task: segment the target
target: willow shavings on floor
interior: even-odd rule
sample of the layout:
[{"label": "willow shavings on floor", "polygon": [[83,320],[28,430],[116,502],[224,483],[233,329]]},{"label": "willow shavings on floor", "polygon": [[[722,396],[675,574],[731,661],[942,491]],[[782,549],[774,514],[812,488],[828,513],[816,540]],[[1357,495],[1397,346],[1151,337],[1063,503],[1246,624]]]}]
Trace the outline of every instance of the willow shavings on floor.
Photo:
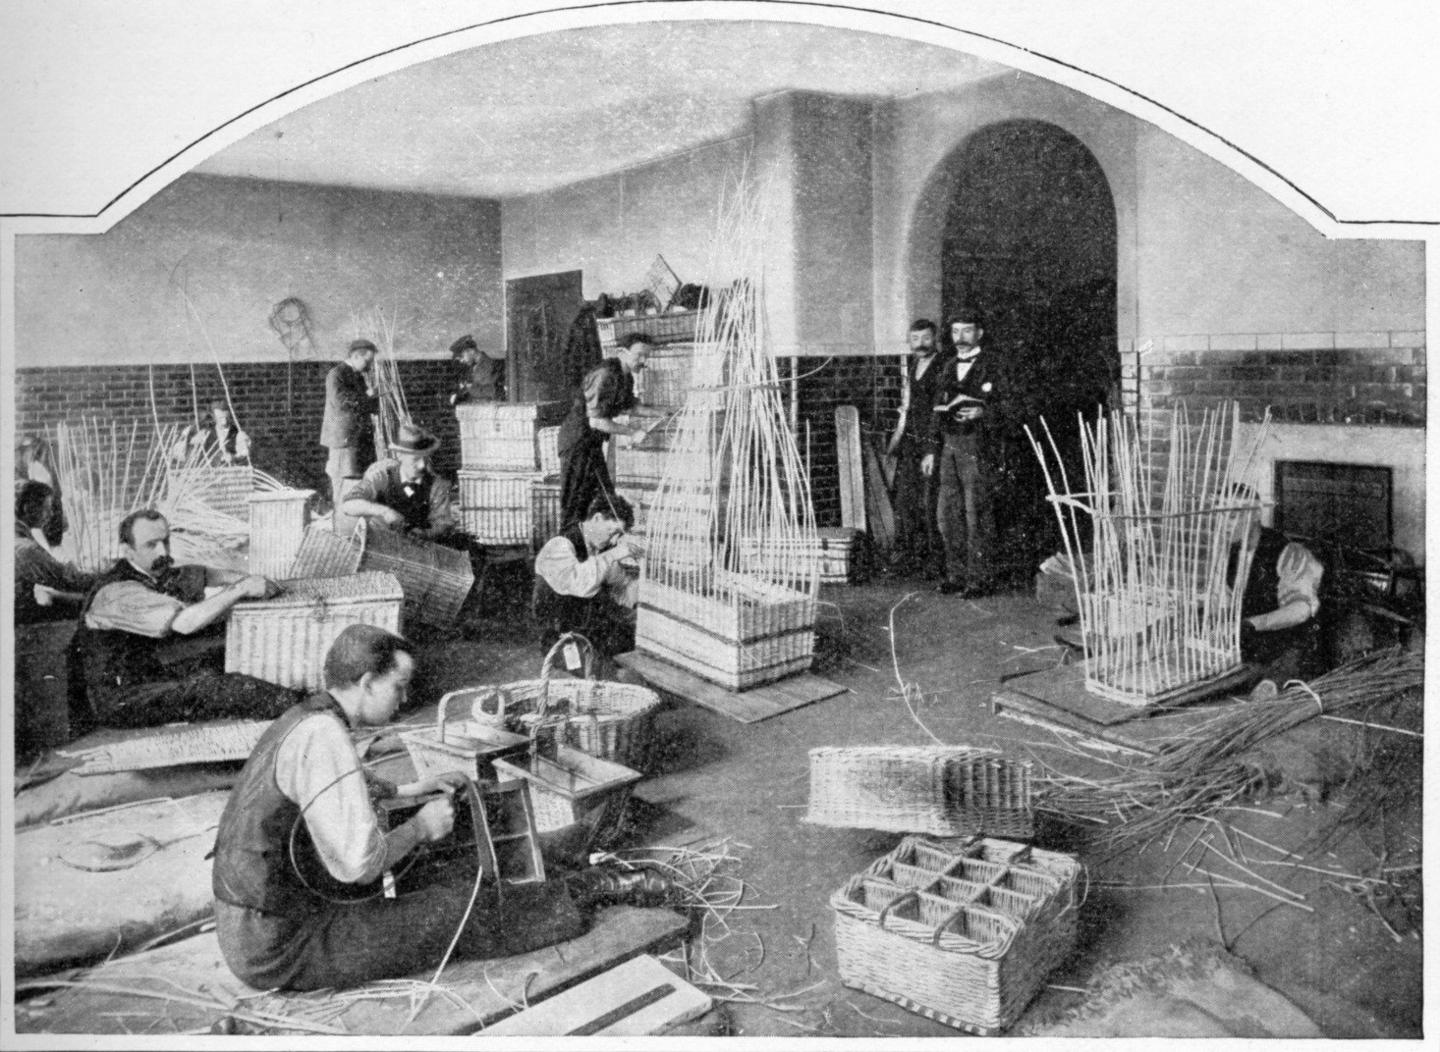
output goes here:
[{"label": "willow shavings on floor", "polygon": [[1036,808],[1071,820],[1104,823],[1108,828],[1102,838],[1117,846],[1129,846],[1150,841],[1184,820],[1209,816],[1230,805],[1244,802],[1270,785],[1262,764],[1248,754],[1260,745],[1321,714],[1367,707],[1423,686],[1423,661],[1418,655],[1389,650],[1362,657],[1307,684],[1291,681],[1274,701],[1238,703],[1224,708],[1160,753],[1119,764],[1116,775],[1092,780],[1061,771],[1054,763],[1035,758],[1043,772]]}]

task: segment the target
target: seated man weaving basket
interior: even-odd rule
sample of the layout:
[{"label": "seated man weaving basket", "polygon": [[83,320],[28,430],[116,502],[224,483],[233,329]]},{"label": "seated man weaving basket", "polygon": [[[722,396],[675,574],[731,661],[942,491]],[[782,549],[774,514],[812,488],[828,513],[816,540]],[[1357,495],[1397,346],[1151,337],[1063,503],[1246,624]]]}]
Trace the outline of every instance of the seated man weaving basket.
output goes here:
[{"label": "seated man weaving basket", "polygon": [[[154,726],[171,722],[223,718],[272,719],[298,700],[297,692],[247,675],[222,672],[224,620],[233,606],[244,599],[274,596],[277,586],[262,576],[196,565],[175,566],[170,555],[170,527],[163,514],[152,508],[130,513],[118,526],[123,557],[97,578],[82,607],[71,658],[78,664],[70,681],[83,684],[87,707],[72,707],[72,732],[78,733],[91,721],[114,727]],[[187,660],[175,661],[176,637],[202,638],[215,633],[218,644]]]},{"label": "seated man weaving basket", "polygon": [[[478,858],[441,867],[431,883],[392,897],[376,881],[422,846],[449,837],[456,817],[449,794],[469,784],[464,774],[449,772],[397,787],[365,771],[351,741],[351,728],[386,725],[402,703],[415,666],[408,642],[372,625],[352,625],[343,630],[326,655],[324,670],[327,688],[290,709],[265,732],[248,759],[219,823],[212,876],[218,941],[228,965],[239,978],[256,988],[312,989],[349,986],[435,967],[460,930],[454,953],[466,958],[517,954],[578,936],[588,927],[588,909],[607,904],[661,905],[673,892],[670,882],[653,870],[619,871],[594,867],[536,883],[477,884]],[[423,804],[409,819],[387,832],[381,829],[371,803],[389,797],[416,797],[438,791],[446,794]],[[308,846],[332,880],[326,885],[303,877],[295,844],[303,828]]]},{"label": "seated man weaving basket", "polygon": [[342,506],[344,515],[365,518],[369,523],[400,531],[410,536],[449,545],[453,544],[457,520],[452,504],[450,482],[431,473],[428,463],[440,444],[439,437],[412,423],[403,423],[390,447],[391,457],[371,465],[359,483],[352,487]]},{"label": "seated man weaving basket", "polygon": [[532,608],[542,648],[548,650],[564,633],[575,632],[584,636],[607,658],[634,649],[634,608],[637,597],[635,559],[640,553],[637,543],[623,538],[634,522],[632,507],[625,499],[600,492],[589,503],[586,518],[545,543],[536,558]]}]

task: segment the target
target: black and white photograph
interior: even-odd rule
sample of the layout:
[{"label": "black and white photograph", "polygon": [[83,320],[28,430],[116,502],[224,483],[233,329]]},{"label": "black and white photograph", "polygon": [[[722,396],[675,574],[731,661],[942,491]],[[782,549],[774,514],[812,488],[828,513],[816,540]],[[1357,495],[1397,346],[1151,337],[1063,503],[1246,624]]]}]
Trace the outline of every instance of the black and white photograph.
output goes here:
[{"label": "black and white photograph", "polygon": [[1415,1043],[1437,1028],[1426,997],[1425,874],[1428,342],[1440,305],[1430,265],[1440,247],[1440,10],[1417,0],[1255,4],[741,0],[232,2],[15,0],[0,7],[0,456],[13,474],[13,542],[1,546],[0,785],[0,1041],[6,1048],[471,1047],[920,1047],[924,1039],[1065,1039]]}]

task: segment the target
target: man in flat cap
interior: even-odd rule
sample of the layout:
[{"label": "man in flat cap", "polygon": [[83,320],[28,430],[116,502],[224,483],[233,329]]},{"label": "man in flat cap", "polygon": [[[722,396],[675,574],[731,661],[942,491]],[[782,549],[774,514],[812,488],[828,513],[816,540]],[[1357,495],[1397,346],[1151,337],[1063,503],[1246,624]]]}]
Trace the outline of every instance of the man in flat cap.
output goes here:
[{"label": "man in flat cap", "polygon": [[448,544],[456,530],[457,518],[452,504],[450,482],[430,472],[430,459],[441,444],[438,437],[416,424],[406,422],[401,424],[389,448],[390,456],[371,465],[360,481],[352,486],[343,504],[344,514],[427,540]]},{"label": "man in flat cap", "polygon": [[504,355],[488,348],[482,353],[473,335],[468,334],[456,340],[449,348],[454,362],[453,388],[448,401],[453,406],[472,401],[498,401],[503,399],[504,381]]},{"label": "man in flat cap", "polygon": [[326,376],[326,397],[320,442],[329,452],[326,470],[331,482],[331,494],[334,511],[332,530],[347,536],[355,523],[341,512],[347,481],[359,478],[363,470],[375,459],[372,415],[378,412],[378,399],[373,384],[372,366],[378,352],[374,343],[365,339],[356,339],[349,344],[346,359],[332,368]]}]

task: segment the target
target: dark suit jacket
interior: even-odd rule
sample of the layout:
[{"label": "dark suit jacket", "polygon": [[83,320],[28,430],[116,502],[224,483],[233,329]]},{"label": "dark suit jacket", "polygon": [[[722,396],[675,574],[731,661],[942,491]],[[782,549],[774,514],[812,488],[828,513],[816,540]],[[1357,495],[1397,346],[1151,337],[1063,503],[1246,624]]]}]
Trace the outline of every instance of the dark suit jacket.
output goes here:
[{"label": "dark suit jacket", "polygon": [[910,378],[910,401],[899,451],[903,454],[907,449],[919,457],[931,451],[930,444],[931,434],[935,425],[933,407],[936,403],[942,379],[953,362],[954,352],[948,349],[936,352],[923,376],[917,380],[915,376],[916,362],[913,358],[905,362],[904,366]]},{"label": "dark suit jacket", "polygon": [[346,362],[341,362],[330,370],[326,378],[326,398],[320,443],[329,448],[356,447],[367,448],[372,439],[370,414],[378,412],[378,399],[366,396],[366,378]]},{"label": "dark suit jacket", "polygon": [[1000,402],[1004,397],[1001,359],[993,352],[983,347],[962,381],[956,378],[957,357],[952,353],[946,360],[937,382],[935,406],[947,405],[961,394],[977,399],[985,404],[985,412],[978,421],[961,421],[954,410],[943,412],[932,412],[931,435],[932,447],[937,453],[946,434],[974,434],[979,437],[982,450],[987,452],[994,445],[1003,408]]}]

